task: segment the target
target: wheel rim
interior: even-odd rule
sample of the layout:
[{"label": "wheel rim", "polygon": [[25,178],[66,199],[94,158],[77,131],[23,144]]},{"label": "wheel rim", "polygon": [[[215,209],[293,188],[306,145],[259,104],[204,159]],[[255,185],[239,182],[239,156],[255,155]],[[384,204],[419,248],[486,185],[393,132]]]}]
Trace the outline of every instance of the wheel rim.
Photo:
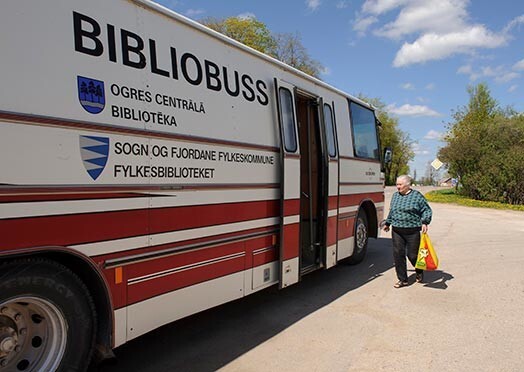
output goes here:
[{"label": "wheel rim", "polygon": [[365,225],[360,217],[357,221],[356,236],[356,248],[358,253],[359,253],[365,248],[367,241],[368,238],[367,233],[367,229]]},{"label": "wheel rim", "polygon": [[67,342],[67,324],[63,313],[53,304],[45,299],[29,296],[22,296],[9,299],[0,304],[0,371],[55,371],[58,367],[63,356]]}]

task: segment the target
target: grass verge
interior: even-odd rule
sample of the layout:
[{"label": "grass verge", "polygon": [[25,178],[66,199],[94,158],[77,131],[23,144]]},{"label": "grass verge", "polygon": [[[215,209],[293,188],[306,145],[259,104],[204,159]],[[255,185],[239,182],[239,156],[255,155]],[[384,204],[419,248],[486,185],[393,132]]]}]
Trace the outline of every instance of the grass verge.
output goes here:
[{"label": "grass verge", "polygon": [[524,205],[514,205],[503,203],[487,201],[482,201],[471,199],[455,193],[454,189],[443,189],[429,192],[425,194],[426,199],[431,202],[446,203],[456,204],[465,206],[498,209],[511,210],[524,211]]}]

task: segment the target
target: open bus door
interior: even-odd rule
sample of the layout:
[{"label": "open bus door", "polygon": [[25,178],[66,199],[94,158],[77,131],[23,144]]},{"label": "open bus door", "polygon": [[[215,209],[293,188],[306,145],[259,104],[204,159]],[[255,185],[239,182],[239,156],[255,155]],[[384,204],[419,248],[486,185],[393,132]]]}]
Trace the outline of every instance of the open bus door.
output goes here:
[{"label": "open bus door", "polygon": [[333,265],[336,259],[329,250],[330,258],[328,261],[326,246],[327,241],[328,205],[328,156],[325,150],[325,136],[323,128],[322,100],[287,83],[275,80],[281,137],[281,215],[280,238],[280,288],[286,287],[299,281],[302,275],[328,265]]},{"label": "open bus door", "polygon": [[279,270],[279,288],[283,288],[298,282],[300,278],[300,248],[300,155],[296,127],[295,97],[294,86],[275,79],[275,87],[277,96],[281,151],[280,188],[281,192],[280,207]]},{"label": "open bus door", "polygon": [[337,139],[334,102],[326,103],[321,102],[323,121],[324,145],[327,167],[327,186],[325,190],[326,194],[328,208],[326,210],[327,216],[326,225],[324,265],[326,269],[334,266],[337,261],[338,227],[339,181],[339,165]]}]

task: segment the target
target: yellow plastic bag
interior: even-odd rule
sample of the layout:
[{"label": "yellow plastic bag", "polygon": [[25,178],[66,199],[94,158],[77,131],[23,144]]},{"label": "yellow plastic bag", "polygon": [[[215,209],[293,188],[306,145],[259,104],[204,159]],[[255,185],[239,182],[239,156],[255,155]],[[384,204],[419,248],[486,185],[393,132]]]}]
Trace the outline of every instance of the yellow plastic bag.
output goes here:
[{"label": "yellow plastic bag", "polygon": [[437,270],[439,262],[435,251],[429,237],[427,233],[422,233],[419,248],[418,255],[416,263],[415,268],[425,270]]}]

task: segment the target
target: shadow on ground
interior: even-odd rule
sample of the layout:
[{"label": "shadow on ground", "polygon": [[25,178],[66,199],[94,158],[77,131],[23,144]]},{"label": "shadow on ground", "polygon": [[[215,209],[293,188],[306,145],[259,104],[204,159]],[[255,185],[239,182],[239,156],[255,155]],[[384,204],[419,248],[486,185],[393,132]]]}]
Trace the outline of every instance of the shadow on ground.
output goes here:
[{"label": "shadow on ground", "polygon": [[247,297],[203,312],[162,327],[126,344],[115,350],[117,360],[98,367],[99,372],[139,371],[143,372],[152,371],[215,371],[253,348],[269,339],[298,321],[347,293],[370,282],[393,267],[390,239],[370,239],[367,255],[363,262],[355,266],[341,264],[329,270],[315,272],[304,277],[300,283],[281,291],[273,287]]},{"label": "shadow on ground", "polygon": [[449,273],[440,270],[431,271],[425,272],[424,281],[424,287],[427,287],[437,289],[442,289],[444,290],[448,288],[447,281],[454,279],[453,275]]}]

